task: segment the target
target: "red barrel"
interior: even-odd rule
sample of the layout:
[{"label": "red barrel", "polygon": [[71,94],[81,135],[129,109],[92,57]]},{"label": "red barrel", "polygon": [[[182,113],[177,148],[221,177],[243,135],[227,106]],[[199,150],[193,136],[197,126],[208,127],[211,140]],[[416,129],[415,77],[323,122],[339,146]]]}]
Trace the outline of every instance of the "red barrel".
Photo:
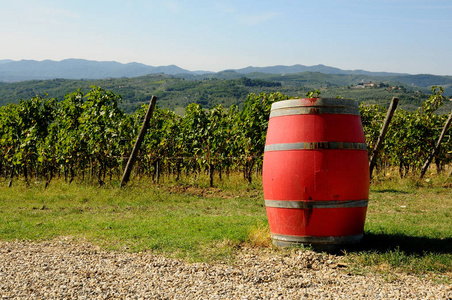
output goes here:
[{"label": "red barrel", "polygon": [[293,244],[310,244],[317,248],[333,249],[340,245],[356,243],[362,239],[369,193],[369,173],[367,149],[357,102],[349,99],[321,98],[311,98],[307,99],[294,99],[277,102],[272,105],[267,134],[263,166],[263,184],[266,209],[273,243],[281,247]]}]

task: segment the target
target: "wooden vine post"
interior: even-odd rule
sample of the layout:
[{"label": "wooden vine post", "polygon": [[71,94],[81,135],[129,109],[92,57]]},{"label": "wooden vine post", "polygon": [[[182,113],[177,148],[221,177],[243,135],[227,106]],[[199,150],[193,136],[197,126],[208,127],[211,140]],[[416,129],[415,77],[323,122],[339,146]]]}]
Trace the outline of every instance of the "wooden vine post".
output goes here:
[{"label": "wooden vine post", "polygon": [[432,150],[426,161],[421,169],[420,178],[423,178],[427,170],[429,165],[438,152],[440,147],[440,145],[446,133],[446,132],[452,121],[452,112],[451,112],[443,128],[435,147]]},{"label": "wooden vine post", "polygon": [[393,97],[392,99],[389,107],[379,136],[373,150],[372,150],[369,162],[370,180],[372,177],[372,173],[374,168],[376,164],[377,158],[383,144],[385,136],[389,127],[390,122],[395,111],[397,107],[399,99],[397,97]]},{"label": "wooden vine post", "polygon": [[130,155],[125,169],[123,175],[120,186],[121,187],[125,186],[129,180],[131,172],[143,140],[145,136],[146,132],[148,126],[154,110],[156,104],[157,98],[156,96],[152,96],[149,106],[147,111],[140,131],[132,151],[131,155]]}]

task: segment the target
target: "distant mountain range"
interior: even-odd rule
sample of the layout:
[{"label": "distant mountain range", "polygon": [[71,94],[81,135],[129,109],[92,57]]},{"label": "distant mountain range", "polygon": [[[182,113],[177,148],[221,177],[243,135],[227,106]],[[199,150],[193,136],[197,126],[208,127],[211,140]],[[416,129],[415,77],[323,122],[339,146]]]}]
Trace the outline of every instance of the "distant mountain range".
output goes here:
[{"label": "distant mountain range", "polygon": [[207,78],[230,79],[245,77],[266,79],[272,81],[281,81],[277,76],[289,75],[294,76],[308,72],[333,76],[349,75],[362,76],[362,80],[398,82],[406,86],[429,88],[433,85],[442,85],[448,95],[452,93],[452,76],[441,76],[426,74],[412,75],[404,73],[374,72],[362,70],[345,70],[320,64],[313,66],[296,65],[288,66],[281,65],[264,67],[248,67],[240,69],[230,69],[215,73],[208,71],[190,71],[174,65],[156,67],[134,62],[125,64],[112,61],[96,61],[80,59],[66,59],[61,61],[43,60],[45,61],[25,60],[16,61],[7,59],[0,61],[0,82],[17,82],[31,80],[66,79],[95,79],[118,78],[130,78],[154,74],[163,74],[190,79],[201,80]]},{"label": "distant mountain range", "polygon": [[306,66],[298,64],[291,66],[285,66],[281,65],[266,67],[248,67],[240,69],[232,70],[238,73],[244,74],[253,73],[283,74],[287,74],[307,72],[317,72],[327,74],[359,75],[387,76],[408,75],[404,73],[374,72],[367,71],[363,70],[343,70],[338,68],[326,66],[321,64],[313,66]]},{"label": "distant mountain range", "polygon": [[[57,78],[66,79],[96,79],[109,78],[136,77],[145,75],[163,73],[169,75],[193,75],[193,76],[214,73],[209,71],[192,71],[184,69],[174,65],[156,67],[138,63],[130,63],[124,64],[112,61],[95,61],[80,59],[67,59],[61,61],[43,60],[45,61],[25,60],[18,61],[8,60],[0,60],[0,81],[7,82],[12,82],[39,79],[37,80],[53,79]],[[318,72],[328,74],[337,74],[387,76],[400,76],[409,74],[378,72],[371,72],[363,70],[343,70],[336,68],[323,65],[307,66],[297,64],[292,66],[285,66],[281,65],[266,67],[248,67],[240,69],[226,70],[235,72],[239,74],[259,73],[272,74],[287,74],[307,72]]]},{"label": "distant mountain range", "polygon": [[18,61],[6,60],[0,60],[0,81],[9,82],[21,81],[38,79],[40,80],[60,78],[63,79],[100,79],[105,78],[136,77],[150,74],[163,73],[171,75],[187,73],[196,75],[207,73],[202,71],[198,72],[194,72],[183,69],[173,65],[157,67],[150,66],[139,63],[130,63],[124,64],[116,62],[99,61],[95,61],[79,59],[67,59],[61,61],[43,60],[45,61],[25,60]]}]

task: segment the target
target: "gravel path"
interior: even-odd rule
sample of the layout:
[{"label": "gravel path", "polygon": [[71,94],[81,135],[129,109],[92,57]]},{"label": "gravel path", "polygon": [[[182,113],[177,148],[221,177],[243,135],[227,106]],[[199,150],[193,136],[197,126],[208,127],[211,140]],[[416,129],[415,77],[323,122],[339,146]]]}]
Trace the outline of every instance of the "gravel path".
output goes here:
[{"label": "gravel path", "polygon": [[62,239],[56,241],[39,243],[27,242],[0,242],[0,294],[3,299],[205,299],[409,299],[452,299],[452,285],[436,284],[426,279],[422,280],[414,276],[397,274],[396,279],[390,281],[378,275],[359,276],[347,274],[346,265],[340,261],[340,257],[319,254],[314,252],[295,250],[287,254],[251,249],[245,249],[239,253],[239,257],[233,265],[196,263],[192,264],[147,253],[124,253],[100,251],[96,246]]}]

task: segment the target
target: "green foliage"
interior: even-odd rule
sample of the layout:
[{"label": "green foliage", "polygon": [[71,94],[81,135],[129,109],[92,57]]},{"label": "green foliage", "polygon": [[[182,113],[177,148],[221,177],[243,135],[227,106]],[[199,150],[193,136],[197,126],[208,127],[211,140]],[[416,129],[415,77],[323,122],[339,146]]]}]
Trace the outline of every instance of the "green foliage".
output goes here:
[{"label": "green foliage", "polygon": [[442,94],[444,94],[444,90],[442,87],[432,86],[431,89],[432,94],[429,98],[429,99],[425,101],[422,105],[422,113],[431,116],[437,109],[443,105],[444,100],[446,100],[446,97]]},{"label": "green foliage", "polygon": [[66,96],[64,101],[58,102],[37,96],[28,101],[22,101],[17,105],[11,105],[1,108],[0,128],[4,128],[0,145],[3,152],[1,167],[4,174],[23,175],[27,181],[29,176],[46,176],[46,181],[50,181],[55,174],[61,171],[73,181],[76,170],[83,175],[89,164],[92,176],[93,166],[98,170],[98,179],[100,183],[105,176],[108,168],[116,167],[118,158],[122,156],[124,150],[119,147],[121,136],[126,131],[123,124],[127,124],[127,118],[122,110],[117,106],[121,97],[95,86],[85,95],[79,90]]},{"label": "green foliage", "polygon": [[64,101],[60,103],[56,109],[56,116],[55,120],[50,126],[49,134],[46,138],[43,160],[46,162],[45,169],[48,173],[49,181],[56,169],[59,165],[64,173],[70,172],[73,179],[74,175],[74,167],[83,167],[83,161],[87,160],[86,155],[83,155],[86,147],[85,143],[86,141],[80,138],[79,134],[80,118],[83,112],[83,94],[80,90],[67,95]]},{"label": "green foliage", "polygon": [[54,99],[50,100],[37,96],[27,101],[21,100],[20,105],[15,105],[11,104],[4,107],[0,107],[0,129],[2,133],[1,137],[2,157],[0,164],[4,169],[4,174],[9,173],[11,177],[17,174],[23,174],[26,180],[28,180],[29,174],[35,168],[42,164],[45,146],[45,139],[48,134],[49,127],[54,120],[56,103]]},{"label": "green foliage", "polygon": [[319,90],[315,89],[314,91],[310,91],[306,93],[306,98],[316,98],[320,96],[321,92]]},{"label": "green foliage", "polygon": [[[19,99],[29,99],[37,95],[43,96],[47,93],[56,99],[62,100],[68,94],[79,88],[83,93],[89,93],[91,85],[99,86],[116,94],[121,95],[123,100],[119,105],[126,113],[132,113],[148,102],[152,95],[156,95],[159,100],[159,107],[175,111],[176,108],[184,108],[191,103],[201,104],[204,108],[212,108],[219,104],[227,108],[235,104],[241,109],[249,93],[259,94],[263,92],[268,94],[277,91],[292,97],[304,97],[307,92],[317,90],[321,92],[322,97],[333,98],[339,96],[352,99],[369,104],[387,105],[393,96],[400,98],[399,107],[411,111],[416,110],[429,95],[431,85],[416,85],[424,82],[418,81],[413,86],[408,79],[404,79],[404,83],[399,82],[391,77],[374,77],[362,75],[338,75],[309,72],[282,75],[276,74],[250,73],[244,76],[233,71],[234,76],[221,76],[217,74],[198,76],[188,76],[184,78],[160,74],[131,78],[114,78],[94,80],[69,80],[65,79],[39,80],[11,83],[0,83],[0,106],[9,103],[19,103]],[[353,87],[362,82],[378,81],[379,87],[357,89]],[[451,109],[452,103],[447,102],[438,112],[444,113]],[[452,94],[450,85],[443,85],[446,94]]]},{"label": "green foliage", "polygon": [[[384,165],[399,166],[399,173],[401,177],[405,176],[411,171],[416,172],[420,169],[438,140],[439,136],[448,116],[435,114],[436,110],[441,106],[444,100],[443,90],[434,86],[432,89],[432,95],[422,105],[419,109],[413,112],[398,109],[394,115],[385,139],[384,147],[380,154],[379,160],[381,169]],[[364,130],[369,151],[372,150],[378,137],[387,110],[376,105],[370,106],[361,105],[360,108]],[[441,150],[435,158],[436,167],[438,172],[442,171],[446,165],[452,161],[451,153],[452,149],[452,136],[450,132],[446,134]]]},{"label": "green foliage", "polygon": [[[57,175],[71,181],[75,179],[95,181],[102,185],[108,177],[111,182],[119,177],[135,142],[147,105],[129,116],[120,108],[121,96],[93,85],[86,94],[80,89],[67,95],[62,102],[37,96],[16,105],[12,104],[0,108],[0,149],[1,153],[0,172],[5,177],[41,178],[48,183]],[[230,169],[241,170],[246,181],[251,184],[253,171],[258,174],[261,169],[269,116],[272,103],[291,98],[281,93],[250,93],[241,108],[233,105],[227,109],[220,105],[207,109],[194,102],[186,107],[184,116],[179,116],[167,109],[156,108],[139,155],[135,174],[139,176],[151,176],[157,182],[162,178],[161,174],[174,175],[178,181],[182,174],[194,174],[194,179],[206,171],[210,176],[210,187],[214,185],[214,173],[218,174],[221,180],[223,172],[229,173]],[[379,169],[389,166],[399,166],[400,176],[406,176],[409,171],[417,171],[435,144],[447,116],[435,113],[444,100],[442,88],[433,87],[431,96],[418,110],[411,112],[398,109],[389,129],[384,147],[379,158]],[[369,152],[373,148],[379,134],[386,111],[382,106],[361,104],[360,109]],[[437,170],[441,171],[451,160],[451,133],[447,133],[442,149],[435,158]],[[307,93],[309,97],[319,96],[319,90]]]},{"label": "green foliage", "polygon": [[[63,102],[36,97],[16,105],[9,105],[1,108],[0,128],[3,128],[0,148],[3,153],[0,168],[4,175],[24,177],[42,177],[48,184],[56,174],[71,182],[75,179],[94,181],[94,177],[101,186],[109,176],[111,182],[121,174],[127,157],[131,152],[147,106],[145,105],[133,115],[126,115],[120,107],[121,96],[93,85],[86,94],[81,90],[67,94]],[[241,111],[236,105],[226,109],[221,105],[205,110],[200,104],[194,103],[187,106],[183,117],[177,116],[173,111],[156,108],[139,155],[137,170],[137,174],[152,176],[153,180],[159,181],[161,174],[175,174],[178,180],[183,172],[197,176],[207,170],[210,176],[210,186],[214,185],[213,178],[214,172],[219,172],[220,178],[224,169],[228,173],[231,168],[242,168],[245,177],[251,184],[253,167],[261,168],[263,152],[271,104],[288,97],[279,93],[249,95]]]},{"label": "green foliage", "polygon": [[260,162],[262,160],[265,144],[266,135],[268,126],[268,121],[270,113],[271,104],[277,101],[288,99],[289,97],[280,93],[272,93],[268,95],[264,93],[258,95],[254,94],[250,94],[245,102],[244,107],[240,114],[236,124],[236,135],[238,138],[236,143],[240,145],[239,153],[244,167],[245,176],[249,183],[251,183],[251,173],[256,161]]},{"label": "green foliage", "polygon": [[239,82],[248,87],[254,86],[261,87],[280,87],[283,85],[279,82],[276,82],[263,80],[259,79],[251,79],[244,77],[242,78],[241,78]]}]

